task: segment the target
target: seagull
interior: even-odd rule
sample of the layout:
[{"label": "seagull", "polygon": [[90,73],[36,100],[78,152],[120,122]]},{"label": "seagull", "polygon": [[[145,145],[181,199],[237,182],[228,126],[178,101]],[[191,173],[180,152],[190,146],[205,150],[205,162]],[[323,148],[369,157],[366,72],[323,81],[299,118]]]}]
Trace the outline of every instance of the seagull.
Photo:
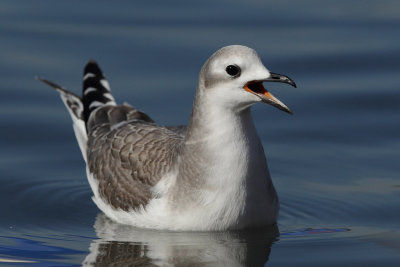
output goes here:
[{"label": "seagull", "polygon": [[264,88],[263,82],[282,82],[296,87],[295,83],[287,76],[271,72],[264,66],[255,50],[242,45],[232,45],[221,48],[212,55],[201,68],[191,116],[187,126],[162,126],[157,124],[146,114],[127,104],[117,105],[111,93],[109,84],[97,63],[91,59],[85,67],[83,78],[83,94],[79,96],[48,80],[38,77],[36,78],[57,90],[72,118],[74,131],[85,162],[88,180],[94,195],[92,199],[103,213],[116,222],[143,228],[183,231],[211,231],[269,226],[276,223],[279,209],[278,197],[270,176],[263,147],[254,125],[251,114],[251,106],[258,102],[264,102],[288,113],[292,113],[288,107]]}]

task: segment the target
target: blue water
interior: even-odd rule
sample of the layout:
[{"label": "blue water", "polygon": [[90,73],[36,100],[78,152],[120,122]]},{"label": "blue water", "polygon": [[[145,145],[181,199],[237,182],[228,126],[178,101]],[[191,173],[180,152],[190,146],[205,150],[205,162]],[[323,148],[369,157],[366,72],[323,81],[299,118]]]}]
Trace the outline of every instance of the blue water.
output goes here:
[{"label": "blue water", "polygon": [[[333,1],[196,1],[149,1],[141,3],[130,1],[19,1],[3,0],[0,4],[0,148],[0,266],[70,266],[79,265],[150,266],[304,266],[398,266],[400,258],[400,5],[398,0],[376,1],[337,0]],[[82,158],[72,130],[70,118],[56,92],[33,79],[36,74],[46,77],[78,93],[81,88],[82,69],[87,60],[93,58],[99,62],[110,82],[117,101],[126,101],[145,111],[163,125],[187,124],[200,67],[215,50],[228,44],[243,44],[256,49],[267,67],[272,71],[287,75],[297,82],[298,88],[272,83],[268,88],[294,111],[293,117],[267,105],[257,104],[253,109],[253,116],[267,155],[271,173],[281,201],[278,237],[277,230],[206,233],[183,233],[143,230],[115,224],[105,218],[93,204]]]}]

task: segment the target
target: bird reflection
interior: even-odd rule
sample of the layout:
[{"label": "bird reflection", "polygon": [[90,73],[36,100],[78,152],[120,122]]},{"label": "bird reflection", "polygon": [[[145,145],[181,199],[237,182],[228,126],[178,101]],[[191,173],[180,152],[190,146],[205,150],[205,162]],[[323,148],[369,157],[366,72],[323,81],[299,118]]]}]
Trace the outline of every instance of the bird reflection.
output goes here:
[{"label": "bird reflection", "polygon": [[83,262],[83,266],[263,266],[268,260],[271,250],[271,246],[279,234],[278,226],[272,226],[266,229],[217,232],[177,232],[141,229],[116,223],[107,218],[104,214],[98,214],[94,226],[97,235],[100,239],[93,240],[89,248],[90,252]]}]

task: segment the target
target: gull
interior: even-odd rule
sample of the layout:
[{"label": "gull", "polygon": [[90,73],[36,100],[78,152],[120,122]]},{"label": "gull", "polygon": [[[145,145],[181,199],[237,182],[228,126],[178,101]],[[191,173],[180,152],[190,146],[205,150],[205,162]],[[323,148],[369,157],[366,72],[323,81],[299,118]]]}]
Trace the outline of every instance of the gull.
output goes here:
[{"label": "gull", "polygon": [[74,131],[85,162],[88,180],[93,193],[93,200],[101,211],[116,222],[144,228],[184,231],[209,231],[269,226],[276,223],[279,207],[278,197],[270,176],[264,151],[251,116],[251,106],[258,102],[264,102],[290,114],[289,108],[264,88],[263,82],[282,82],[296,87],[295,83],[287,76],[271,72],[264,66],[255,50],[242,45],[231,45],[219,49],[207,60],[201,69],[191,115],[188,126],[159,126],[146,114],[127,104],[117,105],[111,93],[109,84],[95,60],[89,61],[84,69],[82,97],[77,95],[46,79],[37,77],[41,81],[55,88],[59,93],[72,118]]}]

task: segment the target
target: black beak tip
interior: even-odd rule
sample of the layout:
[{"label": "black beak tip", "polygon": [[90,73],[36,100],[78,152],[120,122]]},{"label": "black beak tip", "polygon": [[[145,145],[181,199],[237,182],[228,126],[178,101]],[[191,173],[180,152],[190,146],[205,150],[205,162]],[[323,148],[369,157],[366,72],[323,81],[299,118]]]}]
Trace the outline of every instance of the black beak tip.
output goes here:
[{"label": "black beak tip", "polygon": [[291,79],[287,77],[287,83],[291,85],[295,88],[297,88],[297,86],[295,82]]},{"label": "black beak tip", "polygon": [[285,110],[287,109],[283,110],[284,111],[289,114],[292,115],[293,115],[293,112],[289,109]]},{"label": "black beak tip", "polygon": [[286,83],[296,88],[297,88],[297,86],[295,82],[287,76],[271,72],[270,73],[270,78],[265,79],[264,81],[271,82],[277,82]]}]

